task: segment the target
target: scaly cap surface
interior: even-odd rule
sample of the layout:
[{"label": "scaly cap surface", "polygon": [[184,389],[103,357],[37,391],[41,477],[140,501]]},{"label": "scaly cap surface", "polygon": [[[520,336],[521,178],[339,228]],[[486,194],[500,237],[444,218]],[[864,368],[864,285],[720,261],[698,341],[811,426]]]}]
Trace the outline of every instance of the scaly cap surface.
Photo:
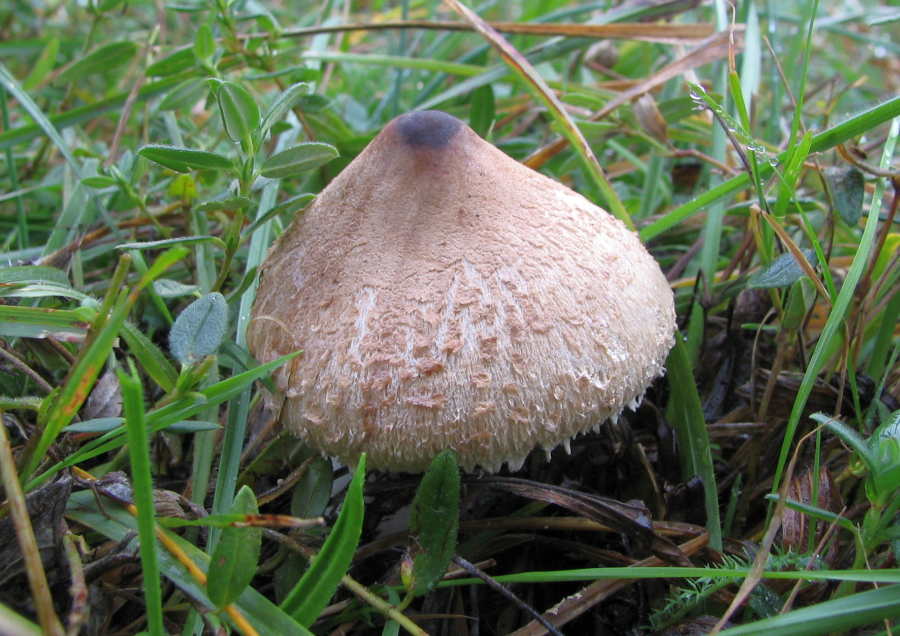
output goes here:
[{"label": "scaly cap surface", "polygon": [[462,467],[497,471],[505,461],[516,469],[535,446],[550,450],[639,402],[648,384],[662,372],[665,358],[674,341],[675,315],[672,293],[655,260],[623,224],[570,189],[523,166],[478,137],[467,125],[443,112],[410,113],[394,119],[283,234],[265,261],[247,338],[251,352],[261,363],[300,349],[304,352],[273,374],[282,423],[314,447],[351,465],[366,451],[368,467],[397,471],[423,471],[442,449],[453,448]]}]

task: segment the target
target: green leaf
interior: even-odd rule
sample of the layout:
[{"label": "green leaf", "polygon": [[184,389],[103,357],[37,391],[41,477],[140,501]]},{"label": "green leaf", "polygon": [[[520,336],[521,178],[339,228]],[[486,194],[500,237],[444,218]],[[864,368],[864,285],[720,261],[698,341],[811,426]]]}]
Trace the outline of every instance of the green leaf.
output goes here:
[{"label": "green leaf", "polygon": [[188,434],[206,431],[222,429],[222,427],[219,423],[215,422],[196,420],[182,420],[164,428],[167,433],[180,434]]},{"label": "green leaf", "polygon": [[495,99],[492,86],[488,84],[478,88],[472,93],[470,115],[470,126],[480,137],[485,137],[491,128],[495,118]]},{"label": "green leaf", "polygon": [[44,284],[25,284],[17,283],[13,284],[0,285],[0,297],[38,298],[45,297],[63,297],[75,299],[81,301],[83,305],[90,307],[96,301],[91,297],[66,285],[59,285],[54,283]]},{"label": "green leaf", "polygon": [[46,77],[55,66],[56,58],[59,52],[60,44],[59,38],[53,36],[48,42],[22,86],[24,90],[30,91],[36,88]]},{"label": "green leaf", "polygon": [[[104,514],[99,510],[94,493],[89,490],[72,493],[67,503],[67,515],[115,542],[122,541],[136,526],[136,520],[120,506],[108,506],[108,513]],[[235,603],[238,609],[256,629],[260,636],[313,636],[310,632],[299,625],[276,606],[249,586]],[[160,571],[182,591],[199,602],[201,606],[211,607],[205,588],[197,582],[184,566],[168,550],[160,550],[158,555]],[[203,571],[207,570],[211,557],[183,538],[169,531],[164,530],[169,539],[185,552],[194,563]]]},{"label": "green leaf", "polygon": [[105,176],[99,175],[97,176],[85,177],[80,181],[86,186],[96,188],[104,188],[116,186],[118,183],[116,180]]},{"label": "green leaf", "polygon": [[[747,282],[747,288],[770,288],[785,287],[793,284],[806,274],[796,260],[792,253],[787,252],[774,260],[750,277]],[[814,268],[818,261],[814,249],[805,249],[801,251]]]},{"label": "green leaf", "polygon": [[57,86],[80,80],[92,74],[105,73],[130,61],[137,51],[138,47],[137,43],[130,41],[120,41],[111,43],[101,47],[71,64],[61,72],[54,82]]},{"label": "green leaf", "polygon": [[302,96],[308,91],[309,85],[303,82],[299,82],[286,89],[275,101],[264,118],[260,129],[264,132],[277,122],[281,121],[284,116],[297,104]]},{"label": "green leaf", "polygon": [[319,142],[309,142],[300,144],[272,156],[264,164],[260,172],[263,177],[275,179],[292,176],[314,169],[328,162],[339,154],[336,148],[328,144]]},{"label": "green leaf", "polygon": [[783,173],[783,177],[784,181],[780,183],[778,195],[774,206],[773,213],[776,217],[781,217],[785,214],[789,201],[794,194],[794,190],[805,161],[808,155],[812,139],[812,131],[807,131],[801,139],[799,144],[794,148],[789,161]]},{"label": "green leaf", "polygon": [[211,64],[215,51],[215,41],[211,29],[207,24],[203,24],[198,30],[195,40],[194,49],[194,53],[199,61],[207,64]]},{"label": "green leaf", "polygon": [[766,618],[778,616],[784,605],[784,600],[763,582],[755,587],[751,593],[748,603],[751,609],[761,618]]},{"label": "green leaf", "polygon": [[665,413],[666,417],[677,433],[679,442],[678,449],[682,465],[682,477],[686,482],[695,475],[699,476],[704,486],[707,527],[710,533],[710,544],[716,549],[721,549],[722,541],[715,473],[702,407],[688,354],[681,333],[676,330],[675,337],[675,345],[669,353],[666,365],[667,373],[671,387],[671,397]]},{"label": "green leaf", "polygon": [[189,48],[184,48],[153,64],[148,67],[145,72],[147,76],[164,77],[174,75],[192,68],[196,67],[196,58],[193,49]]},{"label": "green leaf", "polygon": [[47,266],[39,266],[28,265],[0,269],[0,284],[19,283],[32,283],[36,284],[47,283],[54,283],[61,286],[69,287],[69,281],[65,273],[61,270]]},{"label": "green leaf", "polygon": [[243,236],[249,236],[257,229],[274,217],[283,214],[293,214],[310,203],[314,199],[316,195],[305,193],[291,198],[273,207],[264,214],[260,216],[243,232]]},{"label": "green leaf", "polygon": [[153,634],[163,634],[162,591],[157,552],[155,513],[149,444],[145,418],[145,409],[142,385],[133,361],[129,360],[130,374],[118,368],[118,376],[122,389],[123,403],[132,476],[134,502],[137,507],[137,521],[144,590],[149,632]]},{"label": "green leaf", "polygon": [[900,586],[892,585],[877,590],[873,590],[830,601],[817,603],[808,607],[721,631],[720,636],[759,636],[773,634],[780,636],[817,636],[821,634],[849,634],[851,629],[891,619],[900,615]]},{"label": "green leaf", "polygon": [[102,13],[110,11],[123,2],[125,0],[104,0],[100,4],[98,8],[99,12]]},{"label": "green leaf", "polygon": [[330,535],[304,575],[280,606],[288,614],[305,627],[311,625],[326,606],[350,565],[361,534],[364,512],[363,487],[365,480],[365,453],[360,458],[356,472],[349,486],[342,510]]},{"label": "green leaf", "polygon": [[0,305],[0,336],[10,337],[44,338],[51,336],[64,341],[74,341],[81,340],[85,335],[90,324],[91,316],[80,310],[58,310],[18,306],[8,306]]},{"label": "green leaf", "polygon": [[175,171],[185,173],[195,170],[233,171],[234,167],[233,161],[224,156],[209,151],[195,150],[159,144],[151,144],[143,147],[138,151],[139,155]]},{"label": "green leaf", "polygon": [[[261,544],[262,529],[258,527],[236,527],[231,526],[223,528],[208,568],[207,594],[209,598],[217,607],[222,608],[234,602],[246,589],[256,572]],[[259,513],[256,497],[248,486],[243,486],[236,495],[229,512],[234,515],[255,515]]]},{"label": "green leaf", "polygon": [[331,100],[325,96],[315,93],[311,94],[305,95],[299,101],[298,106],[302,111],[313,114],[320,112],[331,105]]},{"label": "green leaf", "polygon": [[409,552],[413,563],[410,583],[406,586],[412,596],[421,596],[431,591],[443,577],[455,552],[457,539],[460,493],[460,480],[459,469],[453,452],[448,449],[439,454],[434,460],[423,478],[414,501],[409,523],[411,534]]},{"label": "green leaf", "polygon": [[153,282],[154,291],[162,298],[174,298],[197,294],[200,292],[200,287],[196,285],[186,285],[170,279],[158,279]]},{"label": "green leaf", "polygon": [[[182,420],[192,417],[239,394],[254,381],[297,356],[300,350],[217,383],[198,392],[193,392],[187,396],[147,414],[146,421],[149,433],[154,433]],[[26,490],[31,490],[45,481],[57,471],[123,446],[122,430],[116,429],[88,443],[26,484]]]},{"label": "green leaf", "polygon": [[88,420],[69,425],[61,430],[66,433],[105,433],[120,427],[126,420],[122,417],[107,417]]},{"label": "green leaf", "polygon": [[192,200],[197,198],[196,181],[190,174],[180,174],[171,181],[167,190],[167,194],[172,197],[176,197],[186,200]]},{"label": "green leaf", "polygon": [[206,81],[201,78],[190,78],[175,86],[166,96],[161,102],[159,106],[159,110],[174,110],[193,105],[205,97],[208,89]]},{"label": "green leaf", "polygon": [[879,467],[878,457],[870,448],[870,447],[857,432],[844,424],[840,420],[822,413],[817,413],[810,416],[816,421],[827,426],[827,428],[859,455],[869,471],[877,471]]},{"label": "green leaf", "polygon": [[784,309],[781,325],[784,330],[793,331],[800,329],[805,317],[814,304],[816,297],[816,290],[814,285],[808,277],[803,276],[792,286],[788,301]]},{"label": "green leaf", "polygon": [[829,168],[825,170],[825,177],[831,191],[835,209],[844,221],[851,226],[855,226],[862,217],[863,203],[865,192],[865,179],[863,173],[853,166]]},{"label": "green leaf", "polygon": [[333,472],[332,463],[320,455],[313,459],[305,472],[298,481],[293,490],[290,508],[292,516],[300,518],[311,518],[321,516],[324,512],[330,499],[333,483]]},{"label": "green leaf", "polygon": [[168,392],[174,389],[178,374],[161,350],[131,322],[124,321],[120,334],[128,345],[130,352],[144,368],[147,373],[164,391]]},{"label": "green leaf", "polygon": [[225,336],[228,316],[227,303],[221,293],[214,292],[204,296],[191,304],[179,315],[169,333],[170,350],[175,358],[184,365],[192,364],[216,352]]},{"label": "green leaf", "polygon": [[240,210],[248,210],[252,202],[246,197],[232,197],[221,201],[211,201],[198,204],[194,209],[199,212],[205,212],[223,210],[235,211]]},{"label": "green leaf", "polygon": [[218,104],[223,123],[227,134],[232,141],[237,142],[250,139],[251,133],[256,130],[259,124],[260,116],[258,107],[248,91],[235,83],[226,81],[221,84],[217,93]]}]

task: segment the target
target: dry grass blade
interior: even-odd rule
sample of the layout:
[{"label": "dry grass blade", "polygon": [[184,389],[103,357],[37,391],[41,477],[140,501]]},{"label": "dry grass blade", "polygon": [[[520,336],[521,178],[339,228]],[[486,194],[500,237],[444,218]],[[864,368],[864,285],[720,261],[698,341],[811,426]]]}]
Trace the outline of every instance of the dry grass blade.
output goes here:
[{"label": "dry grass blade", "polygon": [[675,565],[690,566],[690,562],[672,541],[657,534],[650,525],[649,513],[644,509],[619,503],[612,500],[558,487],[512,478],[489,477],[478,481],[484,484],[537,500],[552,503],[599,522],[618,532],[625,534],[643,543],[664,561]]},{"label": "dry grass blade", "polygon": [[772,228],[792,255],[805,274],[813,283],[821,296],[830,307],[833,303],[831,298],[816,272],[803,253],[785,230],[772,215],[762,213],[758,206],[754,206],[758,214],[762,216]]},{"label": "dry grass blade", "polygon": [[628,213],[599,164],[590,146],[578,127],[556,95],[528,61],[494,29],[476,14],[457,0],[444,0],[444,2],[465,19],[497,50],[516,75],[525,81],[534,94],[548,109],[556,121],[563,126],[565,134],[583,161],[588,172],[593,178],[606,199],[610,212],[630,229],[635,229]]},{"label": "dry grass blade", "polygon": [[[647,24],[643,23],[589,24],[549,23],[536,24],[530,23],[488,22],[489,26],[501,33],[533,35],[579,37],[630,40],[671,44],[681,44],[698,43],[714,34],[714,26],[710,24]],[[392,29],[421,29],[451,31],[470,31],[475,29],[471,24],[455,21],[411,20],[392,20],[375,23],[356,23],[319,26],[286,30],[282,37],[303,37],[326,33],[336,33],[354,31],[368,31]],[[251,39],[266,36],[259,33],[246,35],[241,39]]]},{"label": "dry grass blade", "polygon": [[[743,49],[743,30],[736,28],[732,33],[726,32],[719,33],[698,44],[696,48],[669,65],[663,68],[652,76],[623,92],[590,117],[590,121],[600,121],[621,106],[676,77],[688,71],[726,57],[733,51]],[[524,161],[525,165],[536,169],[564,149],[570,143],[564,138],[560,138],[539,149]]]}]

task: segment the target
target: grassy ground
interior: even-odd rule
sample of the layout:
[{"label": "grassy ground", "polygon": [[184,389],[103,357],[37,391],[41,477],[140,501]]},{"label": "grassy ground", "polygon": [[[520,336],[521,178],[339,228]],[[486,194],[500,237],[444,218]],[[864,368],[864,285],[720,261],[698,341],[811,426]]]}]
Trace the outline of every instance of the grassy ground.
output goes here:
[{"label": "grassy ground", "polygon": [[[0,473],[5,492],[0,518],[0,634],[242,633],[247,634],[636,634],[889,633],[900,606],[897,572],[900,452],[896,327],[900,313],[900,235],[893,233],[900,183],[893,161],[900,126],[898,12],[873,2],[712,2],[484,3],[469,10],[456,2],[272,3],[31,2],[9,0],[0,7],[0,405]],[[680,339],[641,407],[547,457],[538,451],[514,474],[460,477],[453,457],[442,455],[425,478],[335,467],[275,425],[258,392],[283,359],[260,367],[247,353],[246,332],[260,265],[273,239],[394,115],[428,107],[455,114],[509,155],[573,188],[632,226],[662,267],[675,292]]]}]

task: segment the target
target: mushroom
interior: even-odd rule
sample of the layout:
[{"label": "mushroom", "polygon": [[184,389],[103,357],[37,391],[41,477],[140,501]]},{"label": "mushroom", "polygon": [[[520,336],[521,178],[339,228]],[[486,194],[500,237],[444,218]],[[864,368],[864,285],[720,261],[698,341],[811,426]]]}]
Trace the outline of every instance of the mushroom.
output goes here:
[{"label": "mushroom", "polygon": [[524,166],[486,142],[461,121],[440,111],[408,113],[393,120],[287,229],[267,255],[247,335],[250,352],[263,363],[299,349],[303,352],[272,374],[276,392],[272,400],[283,424],[313,447],[352,466],[365,451],[369,467],[395,471],[422,472],[443,449],[453,449],[461,467],[498,471],[505,461],[515,471],[533,448],[553,449],[639,403],[649,383],[662,373],[667,353],[674,343],[675,317],[673,295],[657,263],[624,224],[570,189]]}]

